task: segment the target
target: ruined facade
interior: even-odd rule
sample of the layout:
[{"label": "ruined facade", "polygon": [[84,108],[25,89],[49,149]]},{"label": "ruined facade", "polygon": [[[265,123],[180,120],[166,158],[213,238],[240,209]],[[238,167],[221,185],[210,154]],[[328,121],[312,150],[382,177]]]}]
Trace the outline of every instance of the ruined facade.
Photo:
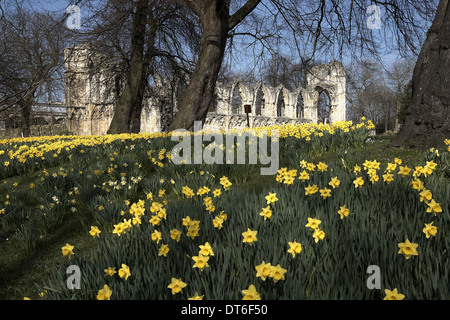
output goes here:
[{"label": "ruined facade", "polygon": [[[307,85],[290,92],[284,86],[270,87],[260,82],[252,86],[247,85],[239,81],[229,84],[218,83],[216,90],[216,105],[207,115],[204,128],[227,129],[247,127],[247,117],[244,106],[250,105],[249,122],[250,127],[267,126],[278,124],[294,124],[318,121],[318,102],[320,93],[326,90],[331,100],[329,122],[345,121],[346,76],[342,64],[336,60],[325,65],[313,67],[307,77]],[[69,131],[79,135],[101,135],[106,134],[112,119],[118,95],[120,91],[120,80],[115,71],[115,66],[105,61],[101,54],[88,44],[66,49],[65,90],[65,104],[67,111],[66,125]],[[173,117],[177,110],[177,86],[166,79],[156,78],[157,94],[148,95],[144,100],[144,105],[141,116],[141,132],[158,132],[167,130]]]}]

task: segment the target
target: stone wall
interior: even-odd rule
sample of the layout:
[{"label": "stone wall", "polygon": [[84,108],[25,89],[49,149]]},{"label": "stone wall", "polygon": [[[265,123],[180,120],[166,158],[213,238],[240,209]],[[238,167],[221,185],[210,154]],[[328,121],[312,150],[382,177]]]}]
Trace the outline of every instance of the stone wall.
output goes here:
[{"label": "stone wall", "polygon": [[[342,63],[333,60],[329,64],[313,67],[307,77],[307,85],[291,91],[282,86],[271,87],[259,82],[254,85],[248,85],[239,81],[227,84],[217,83],[216,90],[217,98],[215,108],[208,113],[205,126],[223,129],[240,128],[247,126],[246,116],[244,106],[248,105],[252,108],[249,117],[251,127],[283,123],[318,122],[318,107],[319,94],[325,90],[331,98],[331,108],[329,122],[345,121],[345,111],[346,77]],[[65,102],[67,110],[67,130],[80,135],[105,135],[113,118],[115,106],[120,90],[120,80],[115,72],[115,66],[108,61],[88,43],[65,49],[66,61],[66,85]],[[141,116],[141,132],[154,132],[167,131],[172,120],[177,111],[177,86],[168,79],[157,77],[155,87],[146,96]]]},{"label": "stone wall", "polygon": [[[30,128],[31,132],[31,136],[35,137],[40,136],[50,136],[59,135],[67,133],[67,128],[65,124],[54,124],[52,125],[45,125],[31,126]],[[0,139],[9,139],[14,138],[23,137],[23,129],[19,128],[12,128],[5,130],[0,130]]]}]

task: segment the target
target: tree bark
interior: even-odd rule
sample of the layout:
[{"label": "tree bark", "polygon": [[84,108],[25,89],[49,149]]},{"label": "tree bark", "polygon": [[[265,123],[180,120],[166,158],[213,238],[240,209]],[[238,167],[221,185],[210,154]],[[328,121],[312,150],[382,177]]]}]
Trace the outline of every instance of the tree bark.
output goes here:
[{"label": "tree bark", "polygon": [[405,121],[392,144],[395,146],[413,148],[424,150],[428,149],[432,147],[438,148],[444,144],[444,139],[450,136],[449,106],[450,100],[450,6],[450,0],[440,0],[435,17],[434,21],[427,34],[427,37],[419,55],[413,74],[412,85],[412,101],[406,113]]},{"label": "tree bark", "polygon": [[144,73],[144,52],[146,31],[148,8],[149,7],[148,0],[139,0],[136,6],[136,11],[133,16],[132,41],[130,67],[127,74],[125,86],[117,104],[114,115],[107,133],[110,134],[115,134],[127,132],[130,132],[131,128],[131,122],[134,106],[139,103],[138,99],[140,96],[141,84]]},{"label": "tree bark", "polygon": [[249,0],[234,14],[230,18],[229,11],[229,0],[206,0],[202,1],[186,0],[186,4],[199,16],[203,31],[201,47],[199,57],[191,79],[179,105],[178,111],[168,131],[170,131],[181,128],[193,131],[194,125],[194,121],[205,121],[207,113],[215,98],[215,86],[223,59],[227,40],[228,32],[243,20],[258,4],[262,0]]},{"label": "tree bark", "polygon": [[203,29],[201,48],[196,67],[181,101],[177,115],[170,126],[170,131],[181,127],[192,131],[194,126],[194,121],[199,120],[204,122],[208,110],[214,98],[215,85],[223,59],[227,38],[229,22],[229,5],[224,1],[210,0],[202,10],[198,12]]}]

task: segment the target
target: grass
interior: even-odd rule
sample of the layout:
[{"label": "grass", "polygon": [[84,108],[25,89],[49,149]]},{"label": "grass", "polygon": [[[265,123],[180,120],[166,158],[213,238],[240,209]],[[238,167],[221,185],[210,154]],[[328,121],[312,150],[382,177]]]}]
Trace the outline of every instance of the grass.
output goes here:
[{"label": "grass", "polygon": [[[20,249],[13,235],[16,230],[5,228],[0,229],[0,299],[22,299],[26,297],[33,299],[38,299],[40,295],[35,284],[44,282],[49,272],[65,258],[61,254],[61,247],[67,243],[74,245],[78,256],[87,254],[96,248],[96,240],[86,233],[82,223],[82,219],[89,219],[87,214],[81,211],[69,215],[57,229],[39,240],[35,251],[31,254],[27,254]],[[357,149],[342,150],[338,152],[326,153],[320,157],[313,159],[315,163],[321,161],[325,162],[340,161],[340,157],[351,155],[352,160],[361,163],[368,159],[375,159],[383,164],[392,161],[397,157],[402,159],[404,164],[413,164],[424,159],[421,151],[389,147],[393,136],[380,136],[367,143],[363,148]],[[237,187],[257,192],[272,184],[276,183],[273,176],[260,176],[259,167],[255,167],[251,172],[247,180]],[[35,172],[26,175],[9,178],[8,181],[19,181],[22,188],[32,183],[36,183],[39,175]],[[51,172],[59,169],[65,165],[46,170]],[[0,193],[5,192],[5,187],[0,184]],[[289,165],[282,161],[280,167]]]}]

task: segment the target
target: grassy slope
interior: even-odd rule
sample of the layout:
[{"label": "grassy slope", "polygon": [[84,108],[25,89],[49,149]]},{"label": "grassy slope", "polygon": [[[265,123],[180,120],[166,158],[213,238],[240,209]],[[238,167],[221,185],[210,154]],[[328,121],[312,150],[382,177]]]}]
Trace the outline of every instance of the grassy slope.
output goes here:
[{"label": "grassy slope", "polygon": [[[39,299],[39,294],[34,283],[42,283],[49,271],[64,258],[61,253],[61,247],[68,243],[75,246],[77,255],[87,254],[95,249],[96,240],[84,231],[79,219],[84,215],[82,211],[69,217],[57,231],[43,239],[39,242],[34,254],[26,255],[17,246],[12,236],[16,230],[8,230],[0,229],[0,299],[22,299],[26,297],[33,299]],[[397,157],[402,159],[403,163],[412,165],[422,160],[422,153],[415,150],[400,149],[388,147],[392,137],[377,137],[373,143],[369,143],[363,148],[359,150],[349,150],[349,152],[354,151],[362,160],[361,164],[365,159],[371,160],[375,159],[384,164]],[[276,181],[273,176],[261,176],[258,169],[253,171],[246,183],[238,187],[255,191]],[[35,176],[23,177],[12,177],[9,181],[19,181],[21,185],[27,185],[37,179],[37,173]],[[328,153],[315,160],[315,162],[321,161],[328,162],[339,160],[337,153]],[[4,192],[0,184],[0,193]],[[280,163],[280,168],[287,165]]]}]

